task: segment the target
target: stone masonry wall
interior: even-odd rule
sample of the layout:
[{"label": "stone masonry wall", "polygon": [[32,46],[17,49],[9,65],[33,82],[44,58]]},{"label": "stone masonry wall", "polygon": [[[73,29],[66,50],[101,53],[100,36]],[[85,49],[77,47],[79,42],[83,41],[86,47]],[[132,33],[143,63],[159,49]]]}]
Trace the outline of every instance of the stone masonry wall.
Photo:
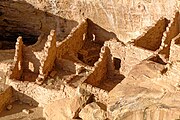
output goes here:
[{"label": "stone masonry wall", "polygon": [[[143,60],[147,58],[152,55],[153,55],[153,51],[148,50],[139,48],[133,45],[129,44],[125,45],[120,42],[112,41],[106,41],[105,44],[105,46],[109,47],[110,51],[110,52],[112,55],[112,57],[120,59],[121,61],[120,73],[124,75],[125,76],[127,76],[130,71],[133,67],[134,66],[137,64],[138,64]],[[109,69],[111,69],[110,67]]]},{"label": "stone masonry wall", "polygon": [[[50,35],[48,35],[48,37],[45,35],[41,35],[43,36],[39,37],[38,41],[35,45],[29,46],[24,48],[24,55],[23,53],[24,58],[23,67],[24,67],[23,78],[24,79],[28,81],[35,81],[35,80],[38,76],[38,74],[41,74],[41,76],[47,76],[48,72],[50,72],[54,64],[54,61],[56,57],[56,35],[54,30],[51,30]],[[39,42],[40,41],[42,42]],[[29,77],[30,76],[32,77]]]},{"label": "stone masonry wall", "polygon": [[32,72],[38,74],[39,72],[40,63],[39,60],[41,57],[37,57],[41,55],[42,57],[43,55],[42,54],[42,50],[43,50],[42,48],[40,52],[39,50],[39,52],[33,51],[32,47],[25,47],[24,50],[24,63],[23,61],[24,73],[28,72],[26,73],[28,73]]},{"label": "stone masonry wall", "polygon": [[123,74],[124,76],[128,76],[129,73],[134,66],[138,64],[143,60],[148,58],[150,56],[154,54],[152,51],[141,49],[132,45],[128,45],[130,46],[126,47],[126,54],[124,58],[122,58],[122,63],[121,61],[122,65],[120,70],[121,74]]},{"label": "stone masonry wall", "polygon": [[114,57],[121,59],[125,56],[125,50],[126,46],[120,42],[119,42],[112,40],[110,41],[106,41],[104,44],[104,46],[110,47],[109,48],[113,58]]},{"label": "stone masonry wall", "polygon": [[163,47],[162,51],[160,51],[160,54],[164,54],[165,56],[165,58],[169,58],[170,49],[170,45],[173,38],[177,36],[180,31],[179,29],[180,21],[179,21],[180,19],[179,12],[175,12],[174,17],[168,25],[165,32],[163,34],[162,42],[161,47]]},{"label": "stone masonry wall", "polygon": [[100,54],[100,58],[98,60],[94,65],[94,70],[91,71],[91,72],[87,78],[87,80],[85,82],[94,86],[97,86],[101,81],[107,77],[108,68],[107,70],[107,68],[109,55],[110,53],[110,51],[108,47],[102,47],[101,50]]},{"label": "stone masonry wall", "polygon": [[180,60],[180,53],[179,55],[180,51],[180,32],[174,39],[173,37],[170,48],[170,53],[169,58],[170,62],[174,62]]},{"label": "stone masonry wall", "polygon": [[134,41],[134,45],[138,47],[142,47],[142,48],[154,51],[158,49],[159,48],[161,44],[161,40],[163,35],[163,33],[166,29],[167,24],[168,26],[168,20],[166,18],[162,18],[164,19],[161,19],[152,27],[143,34],[136,39]]},{"label": "stone masonry wall", "polygon": [[88,40],[93,40],[93,42],[98,43],[103,45],[105,41],[107,41],[114,38],[114,39],[118,39],[115,33],[114,33],[110,31],[108,31],[103,28],[95,23],[89,19],[87,19],[88,25],[87,32]]},{"label": "stone masonry wall", "polygon": [[37,73],[38,75],[39,71],[39,68],[41,64],[40,65],[40,60],[44,58],[44,49],[45,43],[46,43],[48,38],[46,37],[49,36],[45,34],[41,34],[38,38],[38,40],[35,44],[30,46],[24,47],[24,60],[23,64],[24,68],[24,72],[30,72]]},{"label": "stone masonry wall", "polygon": [[23,64],[22,66],[23,62],[23,47],[24,45],[23,44],[22,37],[18,37],[17,40],[15,47],[15,52],[14,61],[11,67],[12,73],[11,71],[10,78],[15,79],[20,79],[22,75],[23,71]]},{"label": "stone masonry wall", "polygon": [[80,86],[81,89],[85,89],[84,90],[89,92],[94,95],[96,102],[100,102],[106,104],[107,103],[108,95],[108,91],[101,89],[97,87],[92,86],[91,84],[84,83],[83,82]]},{"label": "stone masonry wall", "polygon": [[57,57],[58,59],[62,58],[62,56],[68,53],[77,53],[82,47],[84,43],[86,32],[87,34],[87,21],[83,21],[83,22],[71,31],[71,32],[66,39],[58,44],[57,45]]},{"label": "stone masonry wall", "polygon": [[10,79],[8,84],[12,86],[14,89],[13,95],[15,100],[19,100],[25,103],[26,103],[37,106],[37,105],[43,107],[46,105],[51,103],[57,100],[61,99],[75,96],[76,90],[76,89],[67,85],[63,85],[61,84],[59,89],[48,89],[42,86],[40,86],[34,83],[35,82],[31,82],[25,81],[26,82],[12,80]]},{"label": "stone masonry wall", "polygon": [[55,30],[51,30],[50,35],[49,34],[48,39],[46,43],[45,42],[44,51],[44,55],[42,60],[40,60],[41,65],[40,68],[39,73],[42,75],[47,76],[48,74],[52,69],[54,65],[54,62],[56,58],[56,49],[57,51],[56,44],[56,37]]}]

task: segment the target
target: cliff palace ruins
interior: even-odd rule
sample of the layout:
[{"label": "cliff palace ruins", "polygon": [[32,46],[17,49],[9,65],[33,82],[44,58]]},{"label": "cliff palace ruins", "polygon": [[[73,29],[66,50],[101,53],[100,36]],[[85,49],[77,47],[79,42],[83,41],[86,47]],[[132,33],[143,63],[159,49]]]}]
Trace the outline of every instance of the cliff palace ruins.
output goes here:
[{"label": "cliff palace ruins", "polygon": [[180,0],[82,0],[0,0],[0,120],[180,120],[180,37]]}]

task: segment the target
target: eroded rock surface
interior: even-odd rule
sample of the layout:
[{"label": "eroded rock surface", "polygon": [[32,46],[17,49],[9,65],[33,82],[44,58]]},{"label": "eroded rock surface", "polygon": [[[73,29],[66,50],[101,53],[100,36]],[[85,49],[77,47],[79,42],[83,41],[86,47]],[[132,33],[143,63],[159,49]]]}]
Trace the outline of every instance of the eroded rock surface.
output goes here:
[{"label": "eroded rock surface", "polygon": [[101,120],[105,120],[107,118],[107,114],[106,113],[97,103],[93,102],[94,103],[91,103],[87,105],[83,108],[79,114],[79,117],[83,119],[84,120],[99,120],[97,119]]},{"label": "eroded rock surface", "polygon": [[67,120],[75,118],[78,118],[80,110],[88,103],[88,99],[89,100],[91,95],[87,93],[83,95],[82,94],[77,95],[74,97],[67,98],[58,100],[44,107],[44,109],[43,113],[47,120],[59,120],[59,119],[63,120]]},{"label": "eroded rock surface", "polygon": [[112,1],[106,0],[101,1],[93,0],[58,0],[54,1],[48,0],[41,0],[37,1],[31,0],[26,0],[27,2],[40,9],[41,10],[50,12],[59,16],[62,16],[68,19],[72,19],[80,22],[81,20],[85,18],[89,18],[93,20],[93,21],[104,28],[113,32],[117,35],[117,37],[125,42],[126,42],[137,37],[143,33],[147,27],[148,26],[152,26],[152,24],[163,16],[170,18],[170,17],[174,16],[172,15],[175,9],[179,8],[179,1],[177,0],[165,0],[167,1],[161,0],[156,1],[148,0],[130,0],[126,1],[122,0],[110,0]]}]

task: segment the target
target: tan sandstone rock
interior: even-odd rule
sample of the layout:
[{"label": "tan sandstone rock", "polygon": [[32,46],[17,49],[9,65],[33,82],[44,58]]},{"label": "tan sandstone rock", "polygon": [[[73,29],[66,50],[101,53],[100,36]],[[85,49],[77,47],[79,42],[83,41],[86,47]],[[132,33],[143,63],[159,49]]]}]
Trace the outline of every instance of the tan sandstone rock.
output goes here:
[{"label": "tan sandstone rock", "polygon": [[6,85],[0,84],[0,90],[2,87],[2,91],[0,91],[0,112],[2,112],[2,111],[8,104],[9,107],[7,109],[9,108],[9,111],[12,107],[12,105],[9,106],[8,103],[9,105],[10,100],[11,102],[12,94],[13,94],[12,91],[12,87]]},{"label": "tan sandstone rock", "polygon": [[84,120],[105,120],[107,118],[106,113],[97,103],[93,102],[93,103],[88,104],[80,111],[79,116],[81,118]]},{"label": "tan sandstone rock", "polygon": [[112,90],[110,91],[109,96],[108,110],[111,114],[112,119],[114,119],[118,116],[122,116],[128,112],[140,109],[145,109],[146,107],[151,105],[154,104],[154,99],[160,99],[163,95],[164,93],[162,89],[161,90],[161,86],[153,82],[157,77],[161,76],[161,72],[164,68],[164,65],[151,61],[143,61],[143,62],[137,65],[133,68],[129,74],[130,75],[126,78]]},{"label": "tan sandstone rock", "polygon": [[45,107],[43,112],[44,116],[47,120],[68,120],[78,117],[78,114],[80,110],[84,107],[88,100],[90,96],[91,95],[85,95],[83,96],[76,96],[72,98],[61,99],[54,102],[53,103],[46,106]]}]

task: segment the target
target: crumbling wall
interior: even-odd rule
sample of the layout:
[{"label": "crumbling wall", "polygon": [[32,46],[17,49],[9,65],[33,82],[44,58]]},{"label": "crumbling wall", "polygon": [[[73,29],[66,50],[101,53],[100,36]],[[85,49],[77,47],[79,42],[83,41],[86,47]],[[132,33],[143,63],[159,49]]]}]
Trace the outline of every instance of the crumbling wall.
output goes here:
[{"label": "crumbling wall", "polygon": [[143,34],[133,41],[133,42],[135,46],[150,50],[154,51],[157,50],[160,46],[162,41],[160,40],[162,40],[163,32],[165,31],[168,24],[169,23],[167,19],[166,18],[162,18],[164,19],[161,19],[152,27]]},{"label": "crumbling wall", "polygon": [[106,41],[104,44],[104,46],[107,46],[109,48],[112,55],[112,57],[120,58],[121,59],[125,56],[126,52],[125,50],[127,46],[126,46],[120,42],[118,42],[114,40],[109,40],[111,41]]},{"label": "crumbling wall", "polygon": [[110,52],[109,48],[104,46],[101,48],[101,50],[100,57],[96,63],[94,65],[94,70],[92,70],[88,76],[86,81],[85,82],[94,86],[98,86],[101,81],[105,79],[106,79],[108,70],[107,68],[108,60]]},{"label": "crumbling wall", "polygon": [[130,46],[126,48],[126,55],[123,59],[122,62],[122,66],[120,70],[120,73],[124,75],[125,76],[127,76],[133,67],[138,64],[143,60],[149,57],[150,55],[151,57],[154,53],[152,51],[136,48],[138,47],[132,46],[130,44]]},{"label": "crumbling wall", "polygon": [[39,73],[39,69],[41,64],[40,65],[40,60],[44,59],[44,49],[45,43],[46,43],[48,38],[46,37],[49,35],[45,34],[41,34],[38,38],[38,41],[34,44],[30,46],[26,47],[24,47],[24,60],[23,64],[24,68],[24,72],[28,72],[30,73],[32,72],[37,74]]},{"label": "crumbling wall", "polygon": [[174,39],[173,37],[170,47],[170,53],[169,58],[170,62],[174,62],[180,60],[180,53],[179,55],[180,51],[180,32]]},{"label": "crumbling wall", "polygon": [[114,38],[117,39],[118,39],[115,33],[111,32],[108,31],[96,24],[92,21],[89,19],[87,19],[88,25],[87,33],[88,39],[89,40],[93,41],[92,40],[94,41],[92,42],[98,43],[103,45],[105,41],[107,41]]},{"label": "crumbling wall", "polygon": [[54,64],[54,63],[56,56],[56,35],[54,30],[51,30],[50,35],[49,34],[47,38],[45,37],[46,35],[41,36],[43,37],[39,37],[38,41],[35,45],[29,46],[24,48],[24,55],[23,53],[24,58],[23,67],[24,67],[23,78],[24,79],[28,81],[35,81],[39,74],[42,74],[39,76],[44,79],[51,70]]},{"label": "crumbling wall", "polygon": [[61,57],[64,55],[70,53],[77,53],[82,47],[84,43],[87,31],[87,21],[83,21],[83,22],[71,31],[71,32],[66,39],[58,44],[57,45],[57,59],[63,58]]},{"label": "crumbling wall", "polygon": [[179,26],[180,24],[179,20],[180,20],[179,12],[175,12],[175,13],[174,17],[168,25],[165,32],[163,34],[162,42],[161,47],[163,47],[161,51],[160,50],[160,54],[164,54],[167,59],[169,58],[170,48],[171,42],[174,37],[177,36],[180,31],[179,28],[180,30]]},{"label": "crumbling wall", "polygon": [[[143,49],[142,49],[131,44],[129,44],[125,45],[120,42],[118,42],[111,40],[113,41],[107,41],[105,42],[105,46],[109,47],[111,55],[113,56],[111,57],[117,58],[121,60],[120,73],[124,75],[125,76],[127,76],[130,71],[135,65],[140,63],[143,60],[154,54],[154,52],[149,50]],[[111,68],[113,71],[112,65],[110,69],[109,67],[109,71]]]},{"label": "crumbling wall", "polygon": [[48,74],[52,69],[54,65],[54,62],[56,58],[56,49],[57,51],[56,46],[56,37],[55,30],[51,30],[50,35],[49,34],[46,44],[45,42],[44,50],[44,54],[43,59],[40,60],[41,65],[39,71],[40,74],[44,76],[47,76]]},{"label": "crumbling wall", "polygon": [[22,37],[18,37],[17,40],[15,47],[16,48],[15,51],[14,61],[11,67],[10,73],[11,71],[10,76],[10,78],[13,79],[20,79],[22,75],[23,71],[23,64],[22,66],[23,62],[23,49],[24,45],[23,44]]},{"label": "crumbling wall", "polygon": [[101,89],[97,87],[92,86],[91,84],[84,83],[83,82],[80,86],[81,89],[85,89],[84,90],[89,92],[94,95],[95,98],[93,98],[97,101],[95,102],[100,102],[104,104],[108,103],[107,102],[108,96],[108,91]]},{"label": "crumbling wall", "polygon": [[23,82],[14,80],[9,80],[9,85],[11,85],[14,89],[13,93],[14,97],[14,99],[19,100],[25,103],[27,103],[31,105],[44,107],[44,106],[53,102],[60,99],[71,97],[75,96],[76,92],[76,89],[72,87],[68,86],[70,85],[63,85],[62,83],[58,89],[48,89],[33,82],[29,82],[27,81]]},{"label": "crumbling wall", "polygon": [[23,61],[24,59],[23,63],[23,67],[24,71],[23,70],[23,75],[22,79],[29,81],[35,81],[35,80],[37,77],[39,73],[39,69],[41,64],[40,63],[41,58],[42,60],[43,54],[43,49],[41,49],[38,51],[33,50],[33,47],[31,46],[27,46],[29,47],[24,47],[23,58],[24,56]]}]

